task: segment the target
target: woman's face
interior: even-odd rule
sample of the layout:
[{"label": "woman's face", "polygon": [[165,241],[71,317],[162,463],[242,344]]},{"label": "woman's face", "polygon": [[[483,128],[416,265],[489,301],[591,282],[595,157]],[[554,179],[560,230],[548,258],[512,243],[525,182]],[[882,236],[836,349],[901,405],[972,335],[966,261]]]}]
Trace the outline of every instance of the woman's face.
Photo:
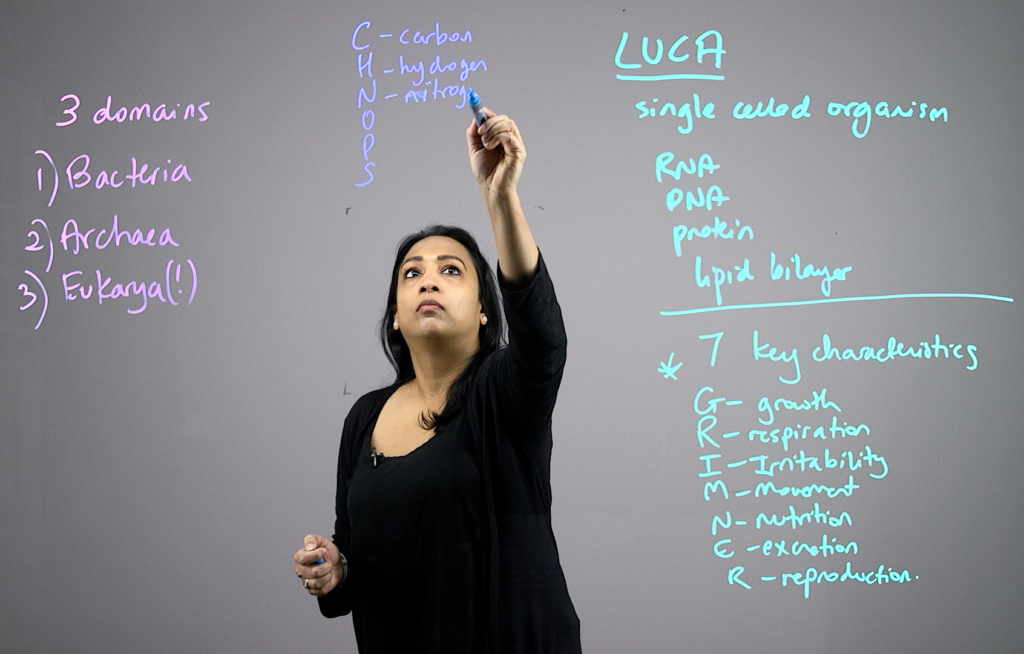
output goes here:
[{"label": "woman's face", "polygon": [[443,236],[430,236],[419,241],[409,250],[399,269],[395,318],[406,341],[412,348],[417,341],[431,339],[450,339],[454,343],[463,341],[474,350],[479,346],[479,333],[482,311],[479,295],[478,277],[468,250],[456,240]]}]

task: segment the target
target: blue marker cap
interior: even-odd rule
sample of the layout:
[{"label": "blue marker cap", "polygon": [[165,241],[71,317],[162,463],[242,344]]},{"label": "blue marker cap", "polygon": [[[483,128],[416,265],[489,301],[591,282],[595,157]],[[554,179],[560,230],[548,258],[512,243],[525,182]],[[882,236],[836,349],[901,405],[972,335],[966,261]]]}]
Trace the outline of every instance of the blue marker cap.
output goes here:
[{"label": "blue marker cap", "polygon": [[478,126],[479,125],[486,121],[487,117],[483,110],[481,100],[479,96],[472,88],[467,88],[467,97],[468,103],[473,113]]}]

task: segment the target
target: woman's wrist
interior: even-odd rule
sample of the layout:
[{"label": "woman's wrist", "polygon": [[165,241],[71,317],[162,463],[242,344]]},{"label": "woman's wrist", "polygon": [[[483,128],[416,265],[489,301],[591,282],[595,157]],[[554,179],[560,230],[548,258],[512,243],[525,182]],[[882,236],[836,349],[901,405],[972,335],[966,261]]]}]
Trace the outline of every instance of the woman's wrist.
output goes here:
[{"label": "woman's wrist", "polygon": [[347,579],[348,573],[348,563],[347,559],[343,553],[342,554],[339,549],[339,567],[341,567],[341,576],[339,580],[337,585],[341,585]]},{"label": "woman's wrist", "polygon": [[486,206],[489,212],[493,214],[494,211],[508,211],[514,206],[518,205],[519,199],[517,189],[514,185],[510,188],[492,188],[482,184],[480,188]]}]

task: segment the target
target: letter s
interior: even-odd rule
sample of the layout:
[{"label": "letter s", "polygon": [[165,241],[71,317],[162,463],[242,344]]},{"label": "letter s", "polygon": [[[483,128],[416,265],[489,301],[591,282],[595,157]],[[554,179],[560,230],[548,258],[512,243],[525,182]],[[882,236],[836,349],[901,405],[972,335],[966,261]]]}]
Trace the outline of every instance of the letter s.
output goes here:
[{"label": "letter s", "polygon": [[975,353],[977,350],[977,346],[970,344],[967,347],[968,354],[972,360],[972,364],[965,367],[968,370],[973,370],[977,369],[978,365],[978,359]]},{"label": "letter s", "polygon": [[370,169],[371,167],[375,167],[375,163],[371,161],[372,162],[367,162],[364,166],[364,172],[369,176],[368,179],[363,182],[355,183],[355,186],[360,187],[366,186],[372,182],[374,178],[372,171]]}]

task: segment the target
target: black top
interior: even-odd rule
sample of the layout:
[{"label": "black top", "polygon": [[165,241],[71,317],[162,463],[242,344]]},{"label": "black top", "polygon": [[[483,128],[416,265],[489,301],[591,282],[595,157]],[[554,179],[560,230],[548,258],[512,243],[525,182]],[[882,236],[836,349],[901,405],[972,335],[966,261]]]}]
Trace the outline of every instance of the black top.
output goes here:
[{"label": "black top", "polygon": [[[484,602],[479,613],[484,624],[484,642],[490,654],[574,654],[580,652],[579,621],[568,594],[551,525],[550,459],[552,448],[551,418],[566,356],[566,342],[561,313],[542,257],[535,277],[527,287],[516,291],[502,290],[510,344],[487,357],[482,364],[459,419],[471,436],[482,488],[482,546],[481,579]],[[317,599],[322,613],[328,617],[343,616],[359,605],[369,590],[365,562],[353,556],[353,543],[362,537],[354,533],[348,500],[350,485],[382,407],[394,391],[394,386],[367,393],[355,402],[346,419],[339,452],[334,543],[350,561],[348,578],[331,592]],[[393,625],[393,629],[404,629],[409,625]]]},{"label": "black top", "polygon": [[472,654],[483,651],[482,543],[480,525],[483,496],[479,471],[474,456],[475,445],[464,421],[458,418],[419,447],[403,457],[379,457],[372,463],[369,438],[364,445],[349,486],[348,505],[352,536],[350,566],[359,565],[364,590],[353,601],[353,623],[360,652],[367,654],[415,653],[420,654]]}]

